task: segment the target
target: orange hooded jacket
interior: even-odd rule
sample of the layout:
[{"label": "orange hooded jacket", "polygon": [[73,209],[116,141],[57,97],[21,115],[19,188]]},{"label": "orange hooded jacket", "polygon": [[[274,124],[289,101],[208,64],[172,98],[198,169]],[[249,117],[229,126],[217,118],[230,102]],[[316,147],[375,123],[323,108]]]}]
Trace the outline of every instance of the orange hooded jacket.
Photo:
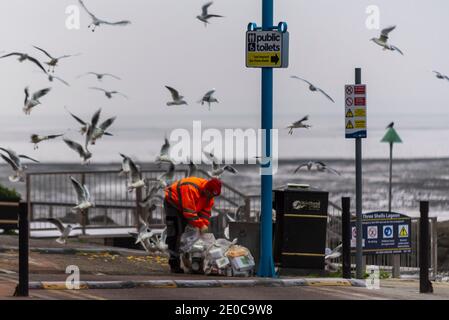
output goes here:
[{"label": "orange hooded jacket", "polygon": [[208,180],[206,179],[195,177],[189,177],[177,181],[165,189],[165,199],[179,210],[187,220],[190,225],[199,228],[209,225],[209,220],[211,216],[211,211],[214,204],[214,198],[209,199],[204,195],[202,191]]}]

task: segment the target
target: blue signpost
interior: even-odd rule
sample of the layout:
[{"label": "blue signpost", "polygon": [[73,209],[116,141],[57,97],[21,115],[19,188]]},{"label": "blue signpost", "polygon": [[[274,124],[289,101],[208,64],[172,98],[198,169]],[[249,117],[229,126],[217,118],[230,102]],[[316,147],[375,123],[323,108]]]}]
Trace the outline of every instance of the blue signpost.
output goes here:
[{"label": "blue signpost", "polygon": [[262,149],[261,174],[261,205],[260,228],[260,256],[258,272],[258,276],[265,277],[276,277],[274,266],[273,255],[273,239],[272,210],[273,206],[272,199],[272,186],[273,162],[272,155],[273,102],[273,68],[288,68],[288,49],[289,35],[287,31],[287,25],[284,21],[273,27],[273,0],[262,0],[262,27],[258,27],[255,23],[249,23],[246,35],[246,66],[250,68],[262,68],[261,96],[262,100],[261,107],[262,111],[261,122],[261,127],[263,134]]},{"label": "blue signpost", "polygon": [[[265,172],[261,178],[261,225],[260,242],[261,246],[260,251],[260,258],[258,276],[263,277],[275,277],[272,244],[272,172]],[[271,132],[273,124],[273,69],[268,67],[262,68],[262,83],[261,87],[262,93],[262,130],[265,130],[265,140],[262,144],[265,150],[262,150],[263,154],[269,160],[268,164],[262,164],[266,170],[272,171],[271,164],[272,147],[271,142]],[[273,0],[263,0],[262,7],[262,30],[272,30],[273,24]]]}]

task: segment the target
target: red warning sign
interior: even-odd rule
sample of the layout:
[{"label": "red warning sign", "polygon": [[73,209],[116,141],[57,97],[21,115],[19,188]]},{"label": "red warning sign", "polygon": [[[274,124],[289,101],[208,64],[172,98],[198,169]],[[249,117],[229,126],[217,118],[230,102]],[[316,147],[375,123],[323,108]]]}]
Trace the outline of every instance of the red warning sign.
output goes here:
[{"label": "red warning sign", "polygon": [[366,93],[366,86],[364,85],[355,85],[354,88],[354,93],[357,95],[365,95]]},{"label": "red warning sign", "polygon": [[365,106],[366,104],[366,98],[364,97],[356,97],[355,96],[354,101],[355,106]]}]

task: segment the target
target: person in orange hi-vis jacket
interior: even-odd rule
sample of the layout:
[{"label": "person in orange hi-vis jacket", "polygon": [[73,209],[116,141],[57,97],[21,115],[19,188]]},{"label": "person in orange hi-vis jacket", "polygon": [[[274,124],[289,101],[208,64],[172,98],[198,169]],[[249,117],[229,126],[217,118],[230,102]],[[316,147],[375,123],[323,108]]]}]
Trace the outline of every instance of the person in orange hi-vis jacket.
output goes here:
[{"label": "person in orange hi-vis jacket", "polygon": [[214,198],[220,195],[222,184],[220,180],[216,178],[212,178],[209,180],[197,177],[189,177],[176,181],[165,189],[164,207],[166,216],[167,232],[166,243],[170,252],[169,265],[172,273],[184,273],[180,265],[179,251],[181,235],[184,231],[187,224],[199,229],[201,233],[207,232],[211,215],[211,211],[214,204]]}]

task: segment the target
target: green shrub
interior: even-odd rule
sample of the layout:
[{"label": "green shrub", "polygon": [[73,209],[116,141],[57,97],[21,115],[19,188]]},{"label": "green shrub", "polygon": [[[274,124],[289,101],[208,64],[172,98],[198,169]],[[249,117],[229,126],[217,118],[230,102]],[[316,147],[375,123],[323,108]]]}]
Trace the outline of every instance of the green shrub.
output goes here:
[{"label": "green shrub", "polygon": [[9,189],[0,184],[0,201],[20,201],[21,199],[21,195],[14,189]]}]

